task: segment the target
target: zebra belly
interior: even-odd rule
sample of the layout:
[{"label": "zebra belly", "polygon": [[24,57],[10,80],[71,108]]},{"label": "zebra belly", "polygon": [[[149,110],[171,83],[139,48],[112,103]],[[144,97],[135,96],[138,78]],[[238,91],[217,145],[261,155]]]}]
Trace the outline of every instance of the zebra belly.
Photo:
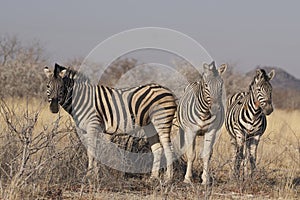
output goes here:
[{"label": "zebra belly", "polygon": [[104,130],[103,132],[109,134],[118,134],[136,132],[143,128],[142,127],[136,124],[133,124],[133,120],[130,120],[130,122],[121,123],[117,124],[119,123],[110,124],[107,122],[103,125],[105,125]]}]

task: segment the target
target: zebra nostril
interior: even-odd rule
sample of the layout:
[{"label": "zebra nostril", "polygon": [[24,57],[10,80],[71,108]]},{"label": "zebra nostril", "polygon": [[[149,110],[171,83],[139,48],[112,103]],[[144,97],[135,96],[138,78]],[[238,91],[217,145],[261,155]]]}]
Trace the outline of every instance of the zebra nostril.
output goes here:
[{"label": "zebra nostril", "polygon": [[55,99],[51,99],[50,105],[50,109],[52,113],[57,113],[59,109],[58,103],[58,99],[56,97]]}]

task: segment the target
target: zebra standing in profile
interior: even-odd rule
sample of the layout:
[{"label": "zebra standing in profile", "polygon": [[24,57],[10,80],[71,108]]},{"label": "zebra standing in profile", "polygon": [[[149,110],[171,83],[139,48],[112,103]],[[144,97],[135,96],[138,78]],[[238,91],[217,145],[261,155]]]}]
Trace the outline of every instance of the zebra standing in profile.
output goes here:
[{"label": "zebra standing in profile", "polygon": [[204,136],[204,143],[202,153],[203,165],[202,184],[206,185],[210,183],[209,166],[213,146],[215,142],[217,132],[221,127],[224,121],[225,110],[224,112],[223,98],[226,92],[223,89],[223,80],[220,75],[221,75],[226,71],[227,65],[223,63],[217,71],[214,61],[210,64],[203,64],[204,71],[199,81],[188,85],[185,90],[184,94],[179,103],[177,113],[178,120],[180,127],[180,134],[184,134],[184,152],[186,152],[187,158],[187,167],[184,182],[189,183],[191,182],[192,172],[192,166],[195,159],[195,140],[197,135]]},{"label": "zebra standing in profile", "polygon": [[93,85],[84,79],[78,78],[81,75],[77,71],[55,64],[54,73],[46,67],[44,71],[48,79],[47,89],[47,93],[50,104],[50,109],[53,114],[59,112],[59,105],[72,116],[78,128],[85,132],[78,135],[87,141],[87,149],[89,162],[88,165],[88,173],[92,168],[94,173],[98,174],[94,153],[96,149],[96,138],[98,134],[105,133],[105,135],[111,135],[119,133],[127,133],[131,131],[136,127],[141,127],[149,125],[155,133],[148,137],[154,157],[151,176],[155,179],[159,177],[160,160],[164,149],[167,162],[166,180],[172,179],[173,173],[173,157],[170,144],[170,131],[176,108],[175,100],[173,95],[170,90],[157,84],[150,84],[137,87],[122,89],[117,89],[106,87],[102,85]]},{"label": "zebra standing in profile", "polygon": [[237,178],[240,176],[240,167],[242,160],[244,168],[242,174],[246,173],[248,160],[250,159],[251,176],[256,168],[256,158],[257,148],[260,138],[263,134],[267,126],[266,115],[270,115],[273,111],[272,100],[272,87],[269,81],[273,79],[275,72],[273,69],[268,75],[264,69],[257,69],[255,76],[249,87],[249,91],[237,93],[232,96],[228,99],[225,125],[227,130],[231,137],[231,142],[234,147],[233,164],[234,164],[233,171],[233,176]]}]

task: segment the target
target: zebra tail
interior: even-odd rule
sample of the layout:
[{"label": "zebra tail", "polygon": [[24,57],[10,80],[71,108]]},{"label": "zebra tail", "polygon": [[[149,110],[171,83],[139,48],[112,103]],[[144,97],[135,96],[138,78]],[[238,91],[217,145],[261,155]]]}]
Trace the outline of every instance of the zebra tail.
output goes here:
[{"label": "zebra tail", "polygon": [[180,142],[179,140],[180,149],[182,149],[184,146],[184,139],[185,141],[184,136],[184,131],[180,126],[179,128],[179,138]]}]

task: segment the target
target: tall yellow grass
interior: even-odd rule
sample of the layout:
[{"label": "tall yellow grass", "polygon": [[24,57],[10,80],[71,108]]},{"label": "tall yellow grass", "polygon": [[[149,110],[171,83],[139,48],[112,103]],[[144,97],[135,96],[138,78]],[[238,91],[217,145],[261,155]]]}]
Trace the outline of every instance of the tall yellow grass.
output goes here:
[{"label": "tall yellow grass", "polygon": [[[257,154],[258,160],[258,165],[270,168],[280,168],[283,170],[289,169],[293,167],[299,170],[300,155],[300,110],[291,111],[279,110],[275,110],[271,115],[267,117],[267,128],[260,141]],[[224,126],[222,126],[221,134],[215,146],[215,153],[213,158],[218,159],[218,157],[221,157],[225,160],[230,159],[231,153],[230,137],[227,132]]]},{"label": "tall yellow grass", "polygon": [[[288,111],[275,109],[273,113],[267,117],[268,124],[267,129],[262,137],[258,147],[257,162],[258,169],[267,173],[269,178],[276,180],[276,186],[270,186],[269,194],[266,196],[277,198],[281,197],[286,198],[294,197],[298,195],[297,190],[297,186],[291,186],[294,180],[300,177],[300,110]],[[39,112],[39,117],[37,125],[35,127],[34,132],[38,133],[43,130],[47,126],[52,126],[58,117],[61,117],[59,125],[63,131],[65,126],[66,127],[73,123],[70,116],[61,109],[60,114],[52,114],[49,109],[49,105],[47,102],[36,99],[28,99],[27,101],[23,99],[6,99],[5,101],[11,109],[15,111],[16,116],[22,118],[27,113]],[[212,159],[212,167],[215,178],[221,182],[225,182],[229,180],[229,175],[231,162],[230,161],[232,152],[229,135],[227,133],[224,126],[221,131],[221,134],[214,147],[214,151]],[[0,118],[0,127],[1,135],[6,125],[2,115]],[[194,166],[198,172],[201,170],[201,163],[197,160]],[[223,192],[228,189],[224,185],[219,187],[219,190]],[[187,197],[186,195],[177,193],[174,197],[179,196]],[[60,140],[61,144],[57,146],[64,146],[64,140]],[[201,138],[197,138],[197,143],[201,142]],[[198,145],[198,156],[201,150]],[[0,140],[0,145],[3,144]],[[262,185],[261,187],[266,187]]]}]

